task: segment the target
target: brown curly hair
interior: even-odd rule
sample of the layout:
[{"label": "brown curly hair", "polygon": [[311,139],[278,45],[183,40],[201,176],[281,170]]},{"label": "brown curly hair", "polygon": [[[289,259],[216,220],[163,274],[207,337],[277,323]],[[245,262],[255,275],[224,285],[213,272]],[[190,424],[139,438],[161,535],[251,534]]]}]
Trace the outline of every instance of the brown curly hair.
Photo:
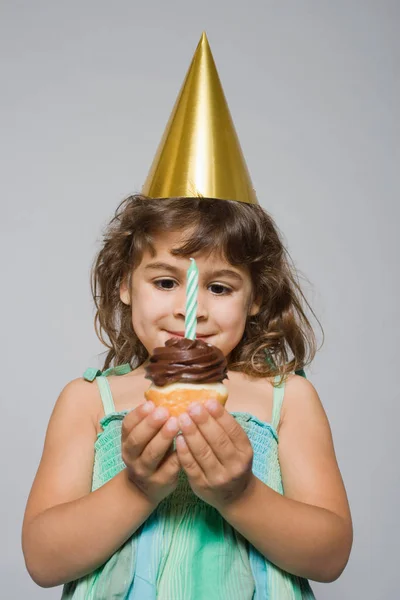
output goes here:
[{"label": "brown curly hair", "polygon": [[299,285],[298,276],[272,217],[259,205],[200,197],[192,198],[180,197],[153,199],[140,194],[135,194],[122,201],[105,231],[102,247],[95,258],[91,273],[91,289],[96,308],[95,327],[98,337],[108,350],[103,369],[129,362],[134,369],[143,364],[148,357],[148,352],[133,330],[131,319],[131,307],[120,301],[120,285],[140,263],[145,249],[155,256],[154,239],[158,232],[190,230],[191,234],[182,246],[171,251],[174,256],[189,257],[197,252],[215,252],[232,265],[247,266],[251,278],[254,298],[263,298],[259,314],[248,318],[241,341],[231,352],[228,361],[228,369],[257,377],[271,377],[278,374],[282,377],[293,371],[304,373],[303,369],[312,361],[316,353],[316,341],[314,332],[302,306],[302,299],[315,316]]}]

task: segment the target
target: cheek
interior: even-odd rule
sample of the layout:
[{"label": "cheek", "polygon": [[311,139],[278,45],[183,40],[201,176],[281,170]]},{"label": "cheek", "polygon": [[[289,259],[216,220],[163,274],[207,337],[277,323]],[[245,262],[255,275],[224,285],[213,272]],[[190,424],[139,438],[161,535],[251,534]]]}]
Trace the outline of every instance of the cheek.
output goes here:
[{"label": "cheek", "polygon": [[159,292],[151,286],[143,286],[142,288],[134,293],[132,299],[132,321],[138,323],[149,324],[162,317],[170,314],[173,308],[172,303],[172,295],[164,294],[161,298]]},{"label": "cheek", "polygon": [[242,326],[246,319],[246,309],[242,299],[237,297],[227,304],[214,306],[214,316],[218,321],[227,331]]}]

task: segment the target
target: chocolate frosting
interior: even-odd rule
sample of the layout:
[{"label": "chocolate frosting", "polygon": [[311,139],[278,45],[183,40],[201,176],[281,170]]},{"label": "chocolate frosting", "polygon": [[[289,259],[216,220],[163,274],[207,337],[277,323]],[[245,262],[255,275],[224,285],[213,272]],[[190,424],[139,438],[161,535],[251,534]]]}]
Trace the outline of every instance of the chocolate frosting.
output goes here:
[{"label": "chocolate frosting", "polygon": [[227,360],[220,349],[199,339],[191,340],[187,338],[171,338],[166,342],[164,347],[157,347],[151,356],[149,364],[145,366],[146,378],[151,380],[157,386],[164,386],[175,382],[194,383],[205,383],[222,382],[227,376]]}]

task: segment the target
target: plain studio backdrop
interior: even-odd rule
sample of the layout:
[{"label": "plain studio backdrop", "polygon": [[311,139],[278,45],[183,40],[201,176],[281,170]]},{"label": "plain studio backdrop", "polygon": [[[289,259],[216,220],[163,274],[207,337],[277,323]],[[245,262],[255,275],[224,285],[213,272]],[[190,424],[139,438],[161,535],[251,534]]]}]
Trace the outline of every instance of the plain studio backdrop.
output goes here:
[{"label": "plain studio backdrop", "polygon": [[110,2],[89,0],[2,2],[0,15],[1,97],[1,313],[2,317],[1,448],[1,598],[59,599],[61,588],[41,589],[32,582],[25,569],[20,541],[23,511],[42,450],[47,423],[58,394],[67,382],[81,375],[87,366],[101,366],[103,349],[94,332],[89,272],[103,228],[124,196],[140,191],[202,31],[206,31],[260,204],[272,214],[284,236],[291,255],[305,282],[305,292],[324,328],[326,339],[307,374],[319,393],[331,424],[338,461],[349,497],[354,523],[354,544],[349,564],[338,582],[312,585],[318,600],[396,598],[398,563],[399,450],[398,435],[399,399],[397,352],[399,340],[398,228],[399,164],[399,3],[395,1],[230,1]]}]

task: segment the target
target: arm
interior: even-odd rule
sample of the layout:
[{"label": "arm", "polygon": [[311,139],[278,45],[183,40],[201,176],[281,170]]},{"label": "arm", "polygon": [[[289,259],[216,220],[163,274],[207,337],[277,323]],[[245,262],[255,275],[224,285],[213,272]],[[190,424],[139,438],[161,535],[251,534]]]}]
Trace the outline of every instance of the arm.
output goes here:
[{"label": "arm", "polygon": [[33,580],[42,587],[56,586],[78,578],[94,570],[108,559],[137,529],[153,511],[155,507],[130,480],[125,469],[92,494],[91,487],[96,429],[92,407],[101,408],[96,386],[81,380],[75,380],[66,387],[59,397],[49,423],[42,457],[27,504],[22,531],[22,543],[26,566]]},{"label": "arm", "polygon": [[331,582],[338,578],[347,564],[352,544],[353,535],[350,511],[343,483],[335,456],[331,432],[327,418],[317,393],[310,382],[298,376],[292,376],[286,385],[283,419],[279,436],[279,458],[285,495],[277,493],[254,476],[245,494],[238,500],[221,511],[222,516],[269,560],[287,572],[319,582]]}]

